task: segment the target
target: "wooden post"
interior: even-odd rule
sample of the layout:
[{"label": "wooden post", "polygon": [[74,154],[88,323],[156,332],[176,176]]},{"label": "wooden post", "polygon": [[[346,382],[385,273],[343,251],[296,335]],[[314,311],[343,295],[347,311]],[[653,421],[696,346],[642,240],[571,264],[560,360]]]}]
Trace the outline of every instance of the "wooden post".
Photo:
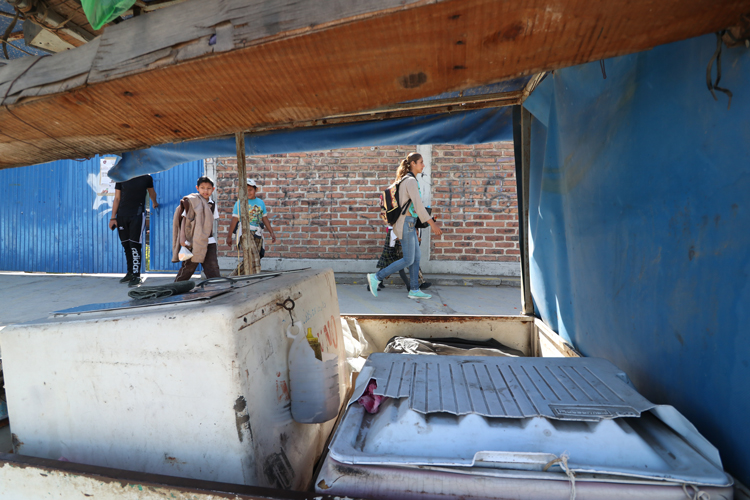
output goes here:
[{"label": "wooden post", "polygon": [[241,245],[244,264],[239,274],[249,275],[258,273],[261,270],[253,264],[259,261],[259,257],[253,258],[253,252],[257,255],[258,251],[253,240],[253,236],[249,228],[249,214],[247,208],[248,202],[246,181],[247,177],[245,151],[244,132],[236,132],[237,170],[238,170],[239,188],[240,222],[241,224],[243,237],[241,241]]}]

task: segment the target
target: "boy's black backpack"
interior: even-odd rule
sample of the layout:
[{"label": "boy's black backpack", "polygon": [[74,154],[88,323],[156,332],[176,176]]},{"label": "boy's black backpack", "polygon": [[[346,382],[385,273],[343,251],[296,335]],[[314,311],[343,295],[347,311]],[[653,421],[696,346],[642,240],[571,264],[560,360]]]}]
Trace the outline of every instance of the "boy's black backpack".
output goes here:
[{"label": "boy's black backpack", "polygon": [[[400,216],[406,213],[412,202],[410,199],[404,208],[400,207],[398,202],[399,198],[399,190],[401,182],[407,177],[405,175],[402,179],[383,190],[380,196],[380,216],[383,221],[390,226],[396,223]],[[406,175],[414,177],[410,172]]]}]

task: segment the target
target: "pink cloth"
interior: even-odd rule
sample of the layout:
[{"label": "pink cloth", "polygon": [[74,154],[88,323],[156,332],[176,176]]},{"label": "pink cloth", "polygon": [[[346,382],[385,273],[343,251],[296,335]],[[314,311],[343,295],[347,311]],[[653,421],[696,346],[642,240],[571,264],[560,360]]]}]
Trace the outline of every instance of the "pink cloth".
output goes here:
[{"label": "pink cloth", "polygon": [[371,379],[368,384],[367,388],[362,396],[358,399],[358,403],[362,405],[367,412],[373,414],[377,412],[381,404],[387,397],[374,394],[374,390],[377,388],[377,384],[375,380]]}]

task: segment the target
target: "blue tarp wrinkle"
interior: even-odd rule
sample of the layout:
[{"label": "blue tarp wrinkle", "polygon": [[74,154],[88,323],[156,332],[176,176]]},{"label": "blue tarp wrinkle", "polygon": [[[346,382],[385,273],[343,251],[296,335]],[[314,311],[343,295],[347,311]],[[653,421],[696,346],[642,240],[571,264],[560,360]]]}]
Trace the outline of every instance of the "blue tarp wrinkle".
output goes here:
[{"label": "blue tarp wrinkle", "polygon": [[717,103],[706,89],[706,66],[715,49],[715,35],[705,36],[606,61],[607,79],[603,80],[599,62],[559,70],[542,82],[524,105],[536,117],[532,123],[530,193],[530,279],[537,314],[586,355],[607,358],[627,372],[638,389],[655,402],[676,405],[719,450],[726,469],[746,484],[750,483],[750,396],[750,263],[750,51],[743,47],[722,51],[722,85],[734,92],[730,110],[721,97]]},{"label": "blue tarp wrinkle", "polygon": [[[512,140],[512,121],[510,107],[505,107],[447,114],[358,123],[344,125],[247,135],[245,147],[247,156],[326,150],[344,148],[372,146],[433,144],[477,144],[497,141]],[[148,173],[164,171],[183,163],[214,157],[236,157],[235,141],[234,137],[215,139],[162,145],[123,154],[121,160],[108,172],[109,178],[120,181]]]}]

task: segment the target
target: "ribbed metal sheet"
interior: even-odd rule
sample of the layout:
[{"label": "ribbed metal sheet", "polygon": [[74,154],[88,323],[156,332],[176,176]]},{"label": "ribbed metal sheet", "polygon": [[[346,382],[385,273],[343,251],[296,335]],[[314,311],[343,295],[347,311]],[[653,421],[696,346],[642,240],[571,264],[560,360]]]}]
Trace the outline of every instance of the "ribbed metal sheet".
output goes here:
[{"label": "ribbed metal sheet", "polygon": [[116,232],[107,227],[111,212],[113,196],[101,196],[97,191],[101,189],[99,181],[100,164],[97,156],[92,159],[83,161],[64,160],[43,164],[0,171],[0,184],[6,187],[7,196],[0,206],[0,269],[8,271],[29,271],[63,273],[124,273],[126,268],[123,251]]},{"label": "ribbed metal sheet", "polygon": [[[0,206],[0,270],[60,273],[125,273],[125,257],[116,231],[109,230],[108,225],[112,209],[113,197],[101,194],[103,189],[100,183],[100,157],[84,161],[64,160],[32,166],[0,170],[0,184],[6,187],[7,196]],[[158,198],[163,207],[152,212],[151,269],[176,269],[177,265],[171,264],[171,223],[173,211],[181,196],[195,191],[195,182],[203,172],[203,161],[181,165],[153,176]]]},{"label": "ribbed metal sheet", "polygon": [[374,378],[378,384],[374,394],[395,398],[409,397],[409,408],[424,414],[446,412],[458,415],[475,414],[493,417],[521,418],[539,416],[563,420],[596,421],[604,418],[633,417],[654,406],[627,383],[627,376],[607,360],[595,358],[508,358],[415,355],[376,353],[370,356],[359,377],[359,382],[353,402],[361,395],[367,381]]},{"label": "ribbed metal sheet", "polygon": [[172,224],[174,212],[181,198],[196,191],[196,180],[204,174],[204,160],[200,160],[182,164],[163,172],[152,174],[160,208],[152,209],[150,219],[150,270],[163,271],[177,270],[181,264],[171,262],[172,254]]}]

